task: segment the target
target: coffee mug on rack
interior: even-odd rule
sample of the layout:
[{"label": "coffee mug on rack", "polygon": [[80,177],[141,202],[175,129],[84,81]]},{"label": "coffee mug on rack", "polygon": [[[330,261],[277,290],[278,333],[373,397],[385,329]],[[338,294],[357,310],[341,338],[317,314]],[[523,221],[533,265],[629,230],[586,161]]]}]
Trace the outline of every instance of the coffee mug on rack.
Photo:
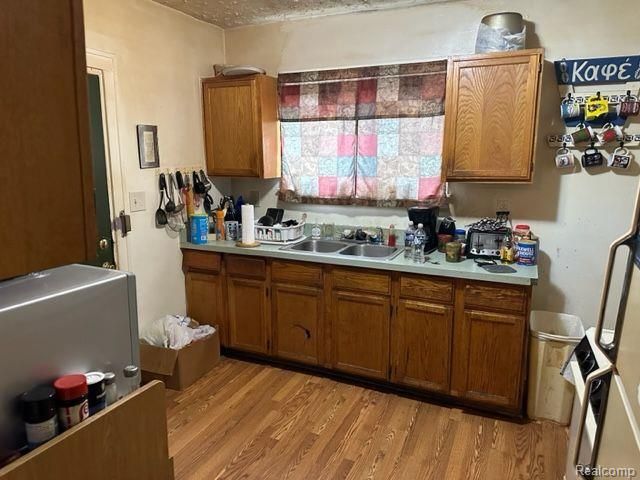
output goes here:
[{"label": "coffee mug on rack", "polygon": [[570,97],[569,99],[564,99],[560,106],[561,112],[561,117],[565,120],[573,120],[581,116],[581,108],[580,104]]},{"label": "coffee mug on rack", "polygon": [[557,168],[569,168],[574,166],[574,157],[570,150],[565,147],[560,147],[556,152],[555,161]]},{"label": "coffee mug on rack", "polygon": [[615,125],[615,127],[612,123],[608,123],[603,126],[603,130],[601,132],[598,136],[599,141],[603,144],[622,139],[623,135],[622,127]]},{"label": "coffee mug on rack", "polygon": [[624,169],[628,168],[630,164],[633,157],[632,153],[628,149],[623,146],[619,146],[621,147],[616,148],[608,162],[608,166],[615,168],[620,168]]},{"label": "coffee mug on rack", "polygon": [[577,130],[571,134],[572,139],[574,144],[584,143],[593,141],[594,136],[594,131],[591,126],[586,126],[583,124],[579,124]]},{"label": "coffee mug on rack", "polygon": [[609,102],[598,95],[596,96],[592,96],[587,99],[585,103],[585,121],[592,121],[597,119],[603,116],[608,114],[609,110]]},{"label": "coffee mug on rack", "polygon": [[601,152],[594,146],[590,146],[589,148],[585,149],[581,159],[582,167],[586,168],[602,166],[604,162],[604,158]]},{"label": "coffee mug on rack", "polygon": [[636,96],[626,96],[621,98],[619,105],[618,103],[617,112],[620,117],[636,116],[640,114],[640,103]]}]

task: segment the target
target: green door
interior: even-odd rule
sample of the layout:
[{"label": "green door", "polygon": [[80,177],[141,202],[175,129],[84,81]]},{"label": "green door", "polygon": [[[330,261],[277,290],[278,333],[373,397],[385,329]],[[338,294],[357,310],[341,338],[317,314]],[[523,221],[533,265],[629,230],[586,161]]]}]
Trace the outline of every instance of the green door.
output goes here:
[{"label": "green door", "polygon": [[94,260],[90,264],[107,268],[116,268],[113,239],[113,233],[108,184],[102,109],[102,98],[100,76],[88,73],[89,114],[90,118],[90,129],[94,191],[98,237],[98,242],[96,246],[96,254]]}]

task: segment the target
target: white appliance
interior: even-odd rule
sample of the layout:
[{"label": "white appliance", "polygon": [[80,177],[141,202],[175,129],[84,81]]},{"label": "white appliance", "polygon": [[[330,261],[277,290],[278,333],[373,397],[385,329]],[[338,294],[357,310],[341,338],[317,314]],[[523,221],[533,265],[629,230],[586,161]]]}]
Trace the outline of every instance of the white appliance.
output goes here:
[{"label": "white appliance", "polygon": [[[578,355],[570,362],[577,389],[570,431],[570,440],[566,473],[567,480],[576,478],[595,479],[616,477],[628,479],[640,477],[640,234],[638,227],[640,216],[640,193],[639,189],[631,227],[627,233],[613,243],[610,249],[597,326],[587,332],[586,338],[597,364],[585,378],[584,369],[589,370],[588,361]],[[617,283],[617,293],[613,293],[612,285]],[[618,279],[613,273],[618,272]]]}]

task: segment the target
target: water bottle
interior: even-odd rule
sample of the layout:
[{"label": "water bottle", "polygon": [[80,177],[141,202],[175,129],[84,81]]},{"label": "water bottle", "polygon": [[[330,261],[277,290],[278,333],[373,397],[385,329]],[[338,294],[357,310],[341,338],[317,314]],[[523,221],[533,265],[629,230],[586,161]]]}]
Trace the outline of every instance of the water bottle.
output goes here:
[{"label": "water bottle", "polygon": [[424,263],[425,259],[424,251],[426,240],[426,233],[423,227],[423,223],[419,223],[415,234],[413,246],[413,259],[414,263]]},{"label": "water bottle", "polygon": [[413,221],[410,221],[407,228],[405,232],[405,248],[404,255],[405,259],[411,259],[413,256],[413,245],[415,234],[415,229]]}]

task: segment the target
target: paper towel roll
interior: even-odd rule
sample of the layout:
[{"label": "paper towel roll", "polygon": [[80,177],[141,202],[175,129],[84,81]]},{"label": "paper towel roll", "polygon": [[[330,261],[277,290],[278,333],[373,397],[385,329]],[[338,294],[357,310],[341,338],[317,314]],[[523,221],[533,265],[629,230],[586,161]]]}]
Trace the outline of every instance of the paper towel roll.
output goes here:
[{"label": "paper towel roll", "polygon": [[242,243],[247,244],[251,244],[255,243],[254,212],[254,205],[246,204],[241,206],[242,224]]}]

